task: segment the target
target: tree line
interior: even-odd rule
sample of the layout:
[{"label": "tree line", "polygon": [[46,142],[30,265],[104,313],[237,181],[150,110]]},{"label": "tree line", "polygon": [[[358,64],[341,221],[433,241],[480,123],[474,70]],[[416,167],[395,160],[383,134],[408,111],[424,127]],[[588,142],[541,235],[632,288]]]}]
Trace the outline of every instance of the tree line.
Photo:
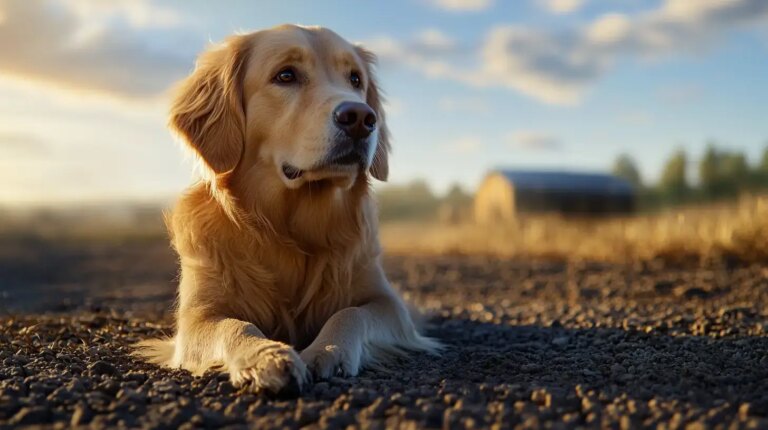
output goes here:
[{"label": "tree line", "polygon": [[[708,202],[735,198],[744,193],[768,192],[768,146],[757,163],[751,164],[742,152],[718,148],[716,144],[710,142],[701,159],[695,161],[682,149],[672,153],[663,166],[659,181],[652,184],[644,181],[633,158],[627,154],[621,155],[614,161],[612,173],[627,180],[636,187],[639,209],[646,211],[682,204]],[[466,220],[470,218],[473,196],[458,184],[454,184],[444,195],[434,193],[425,180],[416,180],[406,184],[385,186],[377,190],[380,218],[383,222],[396,221]],[[697,176],[696,182],[690,179]]]},{"label": "tree line", "polygon": [[425,180],[415,180],[409,183],[401,185],[389,185],[376,191],[379,208],[379,217],[382,222],[395,221],[427,221],[439,219],[446,221],[454,221],[467,218],[472,205],[473,197],[458,184],[453,184],[445,194],[437,195],[432,191]]},{"label": "tree line", "polygon": [[743,193],[768,192],[768,146],[764,151],[761,158],[752,166],[743,152],[721,149],[711,142],[696,165],[698,179],[695,183],[690,180],[689,169],[694,165],[685,151],[680,149],[672,153],[664,165],[658,183],[649,185],[644,182],[634,161],[628,154],[620,155],[614,162],[612,173],[632,183],[638,191],[639,206],[643,209],[652,209],[660,207],[680,204],[716,201],[734,198]]}]

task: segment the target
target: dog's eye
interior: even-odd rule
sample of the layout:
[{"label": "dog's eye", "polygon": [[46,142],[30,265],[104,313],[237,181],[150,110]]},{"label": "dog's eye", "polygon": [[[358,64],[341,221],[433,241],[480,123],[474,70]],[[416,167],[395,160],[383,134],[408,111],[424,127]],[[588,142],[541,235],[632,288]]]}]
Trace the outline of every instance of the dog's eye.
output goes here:
[{"label": "dog's eye", "polygon": [[296,71],[292,68],[286,68],[281,70],[275,75],[274,80],[276,83],[287,84],[295,82],[297,79]]},{"label": "dog's eye", "polygon": [[362,81],[360,77],[359,73],[353,71],[353,72],[350,73],[350,77],[349,77],[351,85],[355,88],[360,88],[362,84]]}]

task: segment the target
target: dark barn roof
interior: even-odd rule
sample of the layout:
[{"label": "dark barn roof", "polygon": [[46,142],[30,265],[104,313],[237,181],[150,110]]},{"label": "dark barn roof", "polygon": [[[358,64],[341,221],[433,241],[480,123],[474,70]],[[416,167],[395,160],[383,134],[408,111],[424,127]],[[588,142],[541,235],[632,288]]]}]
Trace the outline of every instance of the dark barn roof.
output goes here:
[{"label": "dark barn roof", "polygon": [[494,172],[499,173],[507,178],[517,190],[538,191],[546,191],[562,193],[572,193],[627,196],[633,196],[635,191],[631,183],[625,180],[609,174],[568,172],[515,170],[509,169],[498,169]]}]

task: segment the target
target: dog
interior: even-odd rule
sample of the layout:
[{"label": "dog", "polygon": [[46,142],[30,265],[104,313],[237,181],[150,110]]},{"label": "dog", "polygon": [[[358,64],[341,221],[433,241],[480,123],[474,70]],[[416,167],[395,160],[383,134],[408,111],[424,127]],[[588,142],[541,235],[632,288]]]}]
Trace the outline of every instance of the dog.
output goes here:
[{"label": "dog", "polygon": [[176,334],[171,338],[147,340],[138,345],[137,354],[153,363],[201,374],[210,368],[229,373],[233,385],[269,393],[300,392],[312,379],[343,375],[356,376],[364,367],[385,364],[394,356],[411,352],[438,353],[441,343],[420,333],[415,316],[389,283],[382,268],[375,202],[371,192],[372,177],[385,182],[388,175],[389,134],[374,71],[376,56],[362,47],[353,45],[326,28],[285,25],[232,37],[200,54],[194,71],[180,84],[170,110],[170,126],[201,162],[202,179],[185,192],[166,219],[181,268],[176,311]]}]

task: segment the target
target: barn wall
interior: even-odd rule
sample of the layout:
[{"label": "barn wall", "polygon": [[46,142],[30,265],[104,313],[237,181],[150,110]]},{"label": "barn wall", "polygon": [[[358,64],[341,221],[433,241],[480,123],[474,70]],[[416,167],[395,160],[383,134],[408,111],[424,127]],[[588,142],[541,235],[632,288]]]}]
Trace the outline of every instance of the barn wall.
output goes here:
[{"label": "barn wall", "polygon": [[518,212],[554,212],[566,215],[572,214],[581,215],[616,214],[626,214],[634,211],[634,198],[629,195],[615,194],[599,194],[564,192],[560,192],[548,190],[517,190],[516,197],[516,204]]},{"label": "barn wall", "polygon": [[566,216],[570,215],[579,216],[592,216],[604,214],[629,214],[635,210],[635,196],[630,193],[563,191],[552,189],[536,189],[516,188],[509,178],[499,173],[492,173],[483,180],[476,194],[474,204],[474,219],[480,223],[493,223],[510,221],[515,219],[518,213],[558,213]]}]

